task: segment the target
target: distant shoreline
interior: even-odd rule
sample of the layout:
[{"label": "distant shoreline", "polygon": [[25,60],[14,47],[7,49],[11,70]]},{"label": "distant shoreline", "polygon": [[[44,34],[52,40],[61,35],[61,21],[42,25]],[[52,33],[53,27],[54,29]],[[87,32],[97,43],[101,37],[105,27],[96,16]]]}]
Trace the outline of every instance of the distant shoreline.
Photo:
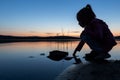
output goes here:
[{"label": "distant shoreline", "polygon": [[69,41],[79,41],[81,39],[48,39],[50,40],[46,39],[2,39],[4,40],[0,40],[0,43],[4,43],[13,42],[35,42],[46,41],[50,41],[61,42],[64,41],[62,42]]},{"label": "distant shoreline", "polygon": [[[33,42],[46,41],[53,41],[57,42],[64,41],[78,41],[81,39],[79,37],[67,36],[55,36],[45,37],[31,36],[24,37],[22,36],[12,36],[0,35],[0,43],[4,43],[17,42]],[[120,36],[116,36],[115,38],[118,42],[120,40]]]},{"label": "distant shoreline", "polygon": [[26,37],[18,36],[6,36],[0,35],[0,43],[4,43],[15,42],[33,42],[46,41],[58,41],[56,42],[61,41],[77,41],[81,39],[79,37],[65,36],[55,36],[45,37],[31,36]]}]

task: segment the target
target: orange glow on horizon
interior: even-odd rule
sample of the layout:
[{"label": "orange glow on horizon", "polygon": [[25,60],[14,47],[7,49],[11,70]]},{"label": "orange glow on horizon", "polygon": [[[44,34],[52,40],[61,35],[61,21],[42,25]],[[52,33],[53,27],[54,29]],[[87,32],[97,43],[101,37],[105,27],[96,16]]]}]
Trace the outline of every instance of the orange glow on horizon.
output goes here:
[{"label": "orange glow on horizon", "polygon": [[[0,35],[5,35],[18,36],[40,36],[44,37],[53,36],[72,36],[79,37],[80,35],[80,33],[68,33],[70,34],[66,33],[62,34],[63,33],[56,34],[58,33],[29,33],[25,32],[27,33],[23,32],[25,33],[21,32],[14,32],[16,33],[10,32],[12,33],[0,33]],[[116,36],[120,36],[120,33],[118,32],[114,32],[113,35]]]},{"label": "orange glow on horizon", "polygon": [[5,34],[1,33],[0,34],[1,35],[5,35],[18,36],[40,36],[44,37],[51,36],[74,36],[79,37],[80,33],[71,33],[67,34],[66,32],[65,34],[59,33],[61,34],[53,33],[49,34],[45,33],[22,33],[24,32],[20,33],[19,32],[15,33],[5,33],[7,34],[3,33]]}]

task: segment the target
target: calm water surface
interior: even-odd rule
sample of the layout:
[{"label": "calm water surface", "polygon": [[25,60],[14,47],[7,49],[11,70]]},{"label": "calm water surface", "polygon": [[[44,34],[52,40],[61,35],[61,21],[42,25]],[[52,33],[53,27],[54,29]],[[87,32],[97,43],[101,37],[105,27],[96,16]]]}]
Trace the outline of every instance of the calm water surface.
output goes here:
[{"label": "calm water surface", "polygon": [[[79,42],[80,41],[72,41],[68,42],[26,42],[12,43],[8,43],[0,44],[0,80],[54,80],[56,76],[60,74],[64,69],[71,65],[75,62],[74,59],[67,61],[66,60],[56,61],[51,60],[48,58],[46,57],[48,56],[50,51],[55,50],[60,50],[69,52],[69,56],[72,56],[72,54],[75,48]],[[110,53],[112,57],[110,59],[114,60],[119,59],[120,59],[120,41],[117,41],[118,44],[114,47],[112,51],[110,51]],[[83,54],[90,52],[89,46],[85,45],[80,53],[78,52],[77,54],[82,61],[82,62],[86,62],[85,61],[82,57],[85,55]]]}]

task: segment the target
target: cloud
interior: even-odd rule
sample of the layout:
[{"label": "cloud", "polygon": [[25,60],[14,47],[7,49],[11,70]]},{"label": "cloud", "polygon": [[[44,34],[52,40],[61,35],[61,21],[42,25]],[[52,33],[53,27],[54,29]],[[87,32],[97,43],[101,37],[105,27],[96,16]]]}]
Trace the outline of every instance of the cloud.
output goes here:
[{"label": "cloud", "polygon": [[47,32],[49,33],[44,33],[49,35],[51,34],[55,34],[53,33],[51,33]]},{"label": "cloud", "polygon": [[72,31],[69,33],[80,33],[80,31]]},{"label": "cloud", "polygon": [[31,33],[36,33],[36,31],[28,31]]}]

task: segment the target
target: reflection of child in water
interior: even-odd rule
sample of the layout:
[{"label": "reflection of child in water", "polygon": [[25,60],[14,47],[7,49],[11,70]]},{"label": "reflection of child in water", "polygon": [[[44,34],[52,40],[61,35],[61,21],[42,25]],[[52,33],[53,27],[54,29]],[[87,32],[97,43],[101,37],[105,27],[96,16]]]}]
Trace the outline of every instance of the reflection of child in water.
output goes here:
[{"label": "reflection of child in water", "polygon": [[103,59],[111,57],[109,56],[111,55],[107,53],[113,48],[113,46],[117,45],[116,44],[115,40],[113,36],[113,35],[109,29],[106,23],[101,20],[96,18],[96,16],[92,10],[91,6],[89,5],[87,5],[87,6],[80,10],[77,14],[77,19],[78,21],[80,26],[84,28],[84,29],[81,34],[80,36],[81,40],[77,47],[76,48],[73,54],[74,57],[76,53],[76,52],[81,50],[84,44],[87,43],[88,45],[92,50],[90,54],[86,54],[85,58],[86,57],[87,57],[91,59]]}]

